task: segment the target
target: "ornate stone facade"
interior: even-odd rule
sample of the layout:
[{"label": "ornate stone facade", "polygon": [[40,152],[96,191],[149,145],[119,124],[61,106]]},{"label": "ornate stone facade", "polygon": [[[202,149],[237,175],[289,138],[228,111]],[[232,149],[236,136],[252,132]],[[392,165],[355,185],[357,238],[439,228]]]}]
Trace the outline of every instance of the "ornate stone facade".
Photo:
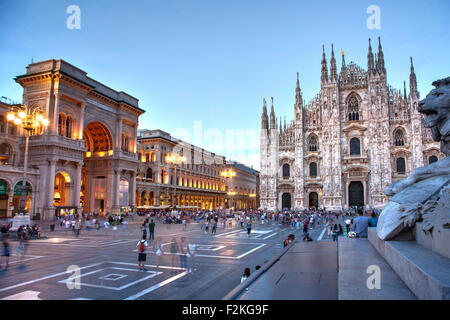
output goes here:
[{"label": "ornate stone facade", "polygon": [[341,71],[338,75],[333,46],[332,46],[329,75],[325,50],[323,49],[321,76],[321,90],[313,100],[307,104],[303,102],[298,73],[294,110],[294,120],[287,124],[277,124],[272,97],[272,106],[269,120],[266,101],[263,101],[262,126],[260,136],[260,194],[261,208],[276,209],[301,209],[309,207],[318,207],[334,210],[338,210],[353,206],[367,206],[381,208],[389,201],[383,190],[394,181],[401,180],[416,168],[443,158],[438,144],[432,140],[431,131],[424,127],[422,116],[418,111],[419,93],[412,58],[409,83],[410,93],[406,93],[406,82],[402,93],[387,84],[387,72],[380,38],[378,48],[378,54],[373,55],[370,40],[367,58],[367,72],[352,62],[346,64],[343,51]]},{"label": "ornate stone facade", "polygon": [[[225,157],[213,153],[173,137],[168,133],[161,130],[140,130],[138,138],[138,150],[140,162],[137,177],[136,201],[138,208],[155,207],[168,208],[173,207],[176,193],[176,204],[178,209],[202,209],[206,210],[224,208],[231,208],[231,201],[236,209],[245,209],[256,208],[256,197],[249,197],[257,192],[257,172],[241,164],[226,161]],[[186,162],[176,166],[176,175],[174,164],[167,163],[166,158],[170,153],[185,156]],[[231,166],[236,172],[236,177],[227,180],[221,176],[221,171]],[[227,193],[230,189],[236,192],[232,199]]]},{"label": "ornate stone facade", "polygon": [[[28,176],[31,189],[31,198],[27,202],[27,210],[33,214],[39,213],[42,219],[52,219],[63,212],[119,212],[122,207],[134,206],[135,178],[139,162],[136,150],[138,119],[144,112],[138,105],[138,100],[124,92],[118,92],[87,76],[87,73],[62,60],[49,60],[28,65],[26,74],[19,76],[15,79],[23,88],[23,103],[32,109],[38,107],[45,112],[50,121],[48,128],[38,128],[30,138],[29,149],[29,165]],[[0,202],[0,213],[5,217],[11,217],[18,209],[17,195],[14,191],[23,174],[24,137],[21,129],[13,128],[11,124],[6,123],[5,116],[10,106],[3,103],[0,107],[0,131],[0,145],[5,154],[1,156],[0,177],[0,184],[6,183],[7,203]]]}]

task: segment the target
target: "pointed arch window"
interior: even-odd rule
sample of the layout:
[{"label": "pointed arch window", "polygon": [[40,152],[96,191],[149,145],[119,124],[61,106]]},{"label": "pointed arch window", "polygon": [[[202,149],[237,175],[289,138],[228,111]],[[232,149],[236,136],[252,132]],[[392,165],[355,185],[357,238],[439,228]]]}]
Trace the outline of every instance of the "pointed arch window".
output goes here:
[{"label": "pointed arch window", "polygon": [[353,96],[349,99],[348,104],[348,120],[351,121],[356,121],[360,119],[359,112],[359,102],[356,96]]},{"label": "pointed arch window", "polygon": [[318,145],[318,140],[316,136],[314,135],[313,135],[309,138],[308,145],[308,150],[311,152],[317,152],[319,150]]},{"label": "pointed arch window", "polygon": [[394,145],[397,146],[404,146],[405,144],[405,136],[403,130],[399,129],[397,129],[394,133]]}]

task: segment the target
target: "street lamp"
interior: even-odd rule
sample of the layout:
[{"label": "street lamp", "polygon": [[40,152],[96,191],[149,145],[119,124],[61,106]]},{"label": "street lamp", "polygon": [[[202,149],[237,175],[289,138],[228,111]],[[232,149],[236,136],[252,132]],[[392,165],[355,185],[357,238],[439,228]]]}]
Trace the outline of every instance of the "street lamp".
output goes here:
[{"label": "street lamp", "polygon": [[227,195],[231,196],[230,197],[231,202],[230,207],[231,205],[231,210],[233,210],[233,196],[237,194],[236,192],[230,191],[231,192],[227,192]]},{"label": "street lamp", "polygon": [[27,213],[25,208],[26,202],[26,183],[27,177],[28,157],[28,153],[29,137],[33,132],[36,129],[40,126],[46,126],[49,124],[49,120],[45,116],[44,112],[39,108],[35,108],[31,110],[27,105],[21,106],[15,106],[10,109],[10,112],[7,113],[7,120],[23,128],[25,132],[25,146],[24,165],[24,169],[22,187],[19,215],[24,215]]},{"label": "street lamp", "polygon": [[[221,176],[225,178],[226,180],[231,179],[236,176],[236,172],[232,169],[234,168],[229,168],[222,170],[220,174],[222,175]],[[231,191],[226,194],[232,197],[230,197],[231,202],[230,206],[232,211],[233,209],[233,200],[232,196],[236,194],[236,192],[233,192]]]},{"label": "street lamp", "polygon": [[170,154],[166,156],[166,162],[170,163],[174,165],[175,177],[174,197],[174,204],[173,206],[175,210],[176,208],[176,191],[177,183],[176,172],[177,166],[178,164],[186,162],[186,158],[183,156],[182,156],[175,154]]}]

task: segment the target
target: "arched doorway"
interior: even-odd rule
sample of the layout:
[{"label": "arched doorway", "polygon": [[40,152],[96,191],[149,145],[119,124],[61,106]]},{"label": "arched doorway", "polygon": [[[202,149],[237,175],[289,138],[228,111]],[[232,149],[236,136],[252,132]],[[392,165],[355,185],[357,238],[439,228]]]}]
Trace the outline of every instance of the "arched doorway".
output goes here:
[{"label": "arched doorway", "polygon": [[289,193],[284,193],[282,196],[282,209],[291,209],[291,194]]},{"label": "arched doorway", "polygon": [[60,172],[55,176],[54,193],[54,203],[53,201],[54,206],[69,206],[70,204],[70,187],[71,179],[69,175],[65,172]]},{"label": "arched doorway", "polygon": [[[83,132],[83,138],[87,151],[84,158],[84,164],[82,172],[82,179],[85,183],[82,200],[83,204],[83,212],[98,212],[102,214],[107,210],[111,210],[111,206],[113,202],[110,198],[112,193],[107,190],[111,187],[107,183],[108,178],[105,174],[104,168],[108,166],[107,162],[109,157],[113,155],[114,141],[111,134],[106,125],[98,121],[88,123]],[[104,206],[108,204],[108,209]]]},{"label": "arched doorway", "polygon": [[0,179],[0,218],[6,218],[9,204],[8,200],[8,196],[10,191],[10,187],[7,181]]},{"label": "arched doorway", "polygon": [[318,194],[315,192],[311,192],[309,195],[309,208],[317,208],[319,207],[319,203]]},{"label": "arched doorway", "polygon": [[354,181],[350,183],[348,191],[349,195],[349,206],[351,207],[355,206],[359,207],[363,207],[364,205],[364,187],[362,182],[358,181]]}]

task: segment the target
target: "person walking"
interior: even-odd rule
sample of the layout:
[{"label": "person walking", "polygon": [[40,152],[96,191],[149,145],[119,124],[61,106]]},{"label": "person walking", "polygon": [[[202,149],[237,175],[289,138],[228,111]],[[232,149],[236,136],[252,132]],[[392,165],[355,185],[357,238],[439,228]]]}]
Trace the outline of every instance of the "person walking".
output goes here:
[{"label": "person walking", "polygon": [[249,239],[250,235],[252,228],[252,222],[250,219],[247,223],[247,231],[248,237]]},{"label": "person walking", "polygon": [[154,240],[154,236],[155,224],[153,220],[152,218],[149,224],[149,240]]},{"label": "person walking", "polygon": [[216,234],[217,228],[217,224],[218,222],[216,218],[214,221],[214,222],[212,230],[212,234]]},{"label": "person walking", "polygon": [[143,237],[147,238],[147,231],[145,223],[143,223],[141,227],[142,234],[142,238]]},{"label": "person walking", "polygon": [[338,240],[339,226],[335,223],[332,227],[332,234],[333,242],[337,242]]},{"label": "person walking", "polygon": [[183,269],[188,270],[188,262],[189,250],[189,246],[187,242],[185,237],[183,237],[181,238],[180,249],[180,267]]},{"label": "person walking", "polygon": [[77,237],[78,237],[80,233],[81,225],[80,220],[78,220],[75,222],[74,229],[76,238]]},{"label": "person walking", "polygon": [[154,250],[155,248],[155,253],[157,256],[157,260],[156,267],[158,268],[160,266],[163,259],[163,257],[164,253],[161,239],[158,237],[155,243]]},{"label": "person walking", "polygon": [[10,248],[10,244],[8,238],[9,238],[9,234],[8,233],[4,233],[2,238],[3,245],[2,256],[0,262],[0,269],[2,266],[3,262],[5,262],[5,271],[9,266]]},{"label": "person walking", "polygon": [[142,240],[139,241],[136,246],[138,249],[138,266],[140,271],[147,271],[145,268],[146,255],[147,251],[148,244],[146,240],[146,236],[144,235],[143,234]]},{"label": "person walking", "polygon": [[[170,245],[170,254],[172,255],[171,264],[174,269],[177,265],[178,253],[179,248],[178,244],[176,240],[176,238],[173,238]],[[174,272],[173,270],[172,272]]]}]

